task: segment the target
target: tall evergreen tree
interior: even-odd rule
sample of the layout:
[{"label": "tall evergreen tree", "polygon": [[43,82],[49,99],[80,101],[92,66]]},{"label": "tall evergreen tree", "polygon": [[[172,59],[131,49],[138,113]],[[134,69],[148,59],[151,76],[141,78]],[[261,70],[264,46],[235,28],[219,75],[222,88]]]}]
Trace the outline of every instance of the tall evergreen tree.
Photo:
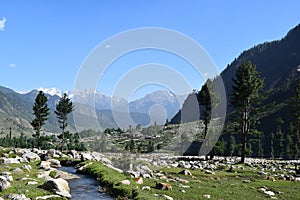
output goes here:
[{"label": "tall evergreen tree", "polygon": [[298,80],[298,82],[296,86],[296,96],[295,94],[294,99],[293,106],[294,104],[293,110],[295,114],[296,119],[295,128],[296,130],[294,134],[294,144],[297,148],[297,153],[296,157],[300,156],[298,155],[300,150],[299,147],[300,149],[300,80]]},{"label": "tall evergreen tree", "polygon": [[32,109],[35,117],[31,123],[32,126],[35,131],[35,134],[32,136],[36,137],[37,141],[37,145],[39,149],[40,148],[41,142],[40,140],[41,136],[41,131],[42,127],[45,123],[48,118],[49,113],[50,115],[49,109],[47,105],[47,100],[48,100],[44,93],[41,91],[40,90],[35,100],[35,102]]},{"label": "tall evergreen tree", "polygon": [[[208,127],[211,120],[211,110],[218,105],[220,99],[215,90],[213,83],[210,79],[207,79],[206,83],[202,86],[201,90],[198,92],[197,97],[199,103],[203,108],[201,113],[204,125],[204,137],[206,137],[208,132]],[[204,144],[208,147],[209,147],[209,144]],[[208,158],[208,155],[206,155],[206,158]]]},{"label": "tall evergreen tree", "polygon": [[65,131],[67,127],[68,124],[67,123],[68,115],[74,110],[74,106],[70,99],[68,97],[66,93],[65,92],[57,104],[55,114],[57,115],[58,121],[60,125],[60,128],[62,131],[60,138],[62,142],[62,149],[63,151],[63,146],[66,142],[66,140],[71,134],[67,131]]},{"label": "tall evergreen tree", "polygon": [[236,71],[236,77],[233,81],[231,103],[235,109],[235,120],[238,124],[238,128],[241,136],[241,163],[244,163],[247,150],[247,141],[248,137],[251,133],[252,129],[255,129],[256,122],[256,118],[254,114],[255,114],[257,110],[257,106],[260,104],[261,92],[264,86],[264,80],[260,76],[256,69],[256,66],[251,63],[251,61],[243,61],[239,66]]},{"label": "tall evergreen tree", "polygon": [[275,156],[277,158],[282,158],[284,153],[284,135],[282,131],[282,125],[284,122],[279,116],[276,120],[276,129],[275,136],[276,138],[275,143],[277,148]]},{"label": "tall evergreen tree", "polygon": [[270,148],[270,155],[273,160],[275,158],[274,149],[274,134],[272,131],[271,133]]}]

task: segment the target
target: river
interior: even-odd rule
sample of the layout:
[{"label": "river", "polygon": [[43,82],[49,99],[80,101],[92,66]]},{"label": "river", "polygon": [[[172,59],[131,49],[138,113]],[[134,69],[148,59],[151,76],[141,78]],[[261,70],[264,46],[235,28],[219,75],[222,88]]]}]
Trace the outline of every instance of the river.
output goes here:
[{"label": "river", "polygon": [[81,178],[77,179],[74,179],[68,180],[69,185],[72,197],[71,199],[74,200],[112,200],[113,198],[107,194],[99,192],[99,187],[98,183],[95,179],[90,177],[90,176],[82,174],[76,174],[76,169],[73,167],[63,167],[59,169],[61,170],[70,173],[78,175]]}]

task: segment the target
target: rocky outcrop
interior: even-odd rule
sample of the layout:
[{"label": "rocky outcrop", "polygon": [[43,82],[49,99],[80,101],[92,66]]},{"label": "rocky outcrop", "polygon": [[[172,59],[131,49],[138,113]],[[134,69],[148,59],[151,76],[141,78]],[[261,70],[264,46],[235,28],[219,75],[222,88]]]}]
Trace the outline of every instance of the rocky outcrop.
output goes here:
[{"label": "rocky outcrop", "polygon": [[58,179],[50,179],[45,182],[42,186],[42,188],[49,191],[64,197],[71,198],[70,189],[67,181],[61,178],[56,178]]}]

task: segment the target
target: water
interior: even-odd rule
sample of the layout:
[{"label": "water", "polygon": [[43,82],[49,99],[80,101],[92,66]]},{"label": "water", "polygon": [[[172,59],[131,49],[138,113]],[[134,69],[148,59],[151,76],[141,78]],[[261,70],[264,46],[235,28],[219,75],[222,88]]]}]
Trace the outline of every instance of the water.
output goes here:
[{"label": "water", "polygon": [[[112,200],[113,198],[107,194],[99,192],[99,186],[97,181],[87,175],[81,174],[76,174],[81,178],[77,179],[68,180],[69,186],[71,191],[72,199],[73,200]],[[59,169],[61,170],[70,173],[75,174],[77,170],[73,167],[63,167]]]}]

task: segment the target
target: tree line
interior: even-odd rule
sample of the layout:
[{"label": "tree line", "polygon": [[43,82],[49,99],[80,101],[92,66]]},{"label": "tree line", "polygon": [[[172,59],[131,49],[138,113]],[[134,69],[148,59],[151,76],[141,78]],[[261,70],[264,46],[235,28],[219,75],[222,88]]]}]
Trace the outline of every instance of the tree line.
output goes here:
[{"label": "tree line", "polygon": [[[220,137],[220,139],[210,153],[212,155],[216,154],[221,155],[237,155],[241,156],[241,163],[244,163],[246,156],[255,156],[262,157],[294,159],[299,157],[299,152],[300,142],[299,138],[300,132],[300,82],[299,80],[295,90],[296,95],[292,98],[291,102],[293,106],[293,115],[295,120],[289,123],[289,131],[283,134],[282,127],[284,121],[279,117],[273,122],[276,127],[276,131],[271,133],[269,145],[263,147],[262,144],[265,139],[266,135],[257,129],[257,126],[265,115],[265,111],[275,105],[266,101],[268,94],[264,88],[264,79],[256,69],[256,66],[249,61],[244,60],[237,68],[230,95],[230,104],[234,110],[229,115],[223,132],[226,133]],[[202,109],[202,117],[205,125],[204,132],[204,138],[207,134],[209,125],[211,118],[211,109],[219,104],[219,98],[213,86],[213,83],[209,78],[197,94],[198,101]]]},{"label": "tree line", "polygon": [[25,136],[22,132],[19,137],[12,137],[11,133],[5,137],[0,139],[0,146],[10,146],[24,148],[32,148],[47,149],[54,148],[64,150],[64,148],[69,149],[86,150],[85,146],[80,140],[80,136],[78,133],[74,134],[67,130],[66,129],[68,125],[67,121],[68,119],[68,115],[74,111],[74,105],[68,97],[65,92],[56,105],[55,113],[58,120],[59,128],[61,129],[61,133],[58,135],[48,135],[42,134],[42,129],[48,119],[49,113],[50,115],[50,110],[47,104],[48,99],[42,91],[39,91],[35,99],[34,104],[32,108],[34,117],[30,124],[35,132],[31,137]]}]

